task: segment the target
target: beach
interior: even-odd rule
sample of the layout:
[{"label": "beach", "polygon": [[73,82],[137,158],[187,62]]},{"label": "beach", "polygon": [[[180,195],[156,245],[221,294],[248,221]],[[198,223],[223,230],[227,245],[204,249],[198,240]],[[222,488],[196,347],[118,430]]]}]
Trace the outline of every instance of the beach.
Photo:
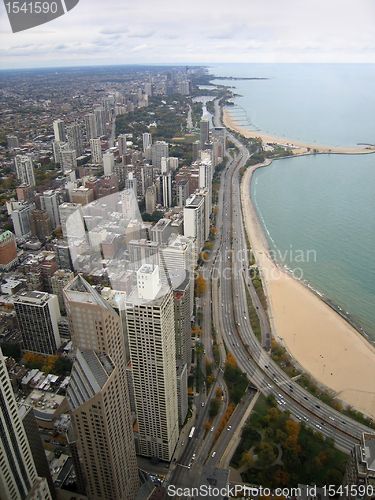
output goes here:
[{"label": "beach", "polygon": [[233,118],[228,110],[224,108],[223,111],[223,120],[224,126],[243,135],[245,138],[260,138],[264,144],[276,144],[284,147],[288,147],[292,149],[294,155],[301,155],[319,153],[346,154],[356,154],[375,153],[375,146],[363,146],[356,148],[344,148],[322,146],[315,144],[308,144],[283,138],[282,139],[267,135],[257,131],[252,131],[242,126]]},{"label": "beach", "polygon": [[[250,186],[252,174],[256,168],[267,166],[272,161],[268,160],[264,164],[252,166],[246,170],[241,187],[241,192],[245,226],[248,233],[251,246],[261,273],[266,294],[268,298],[272,331],[276,339],[280,341],[307,374],[308,373],[318,382],[333,390],[336,396],[344,402],[375,419],[375,348],[352,326],[317,295],[302,283],[277,267],[269,255],[268,243],[250,197]],[[226,119],[225,125],[243,134],[250,132],[236,126]],[[347,149],[334,152],[349,153]],[[272,143],[279,142],[274,137]],[[259,133],[253,135],[259,137]]]}]

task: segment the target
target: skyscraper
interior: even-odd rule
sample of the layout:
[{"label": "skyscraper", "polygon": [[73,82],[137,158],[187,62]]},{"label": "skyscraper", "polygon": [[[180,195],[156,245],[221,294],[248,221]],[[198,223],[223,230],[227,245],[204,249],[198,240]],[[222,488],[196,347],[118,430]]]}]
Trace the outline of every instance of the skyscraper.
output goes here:
[{"label": "skyscraper", "polygon": [[120,134],[118,137],[119,154],[120,156],[124,156],[126,154],[127,150],[127,139],[126,134]]},{"label": "skyscraper", "polygon": [[200,123],[200,142],[201,150],[204,150],[205,148],[205,144],[209,139],[209,121],[205,119],[202,119]]},{"label": "skyscraper", "polygon": [[43,292],[35,291],[23,291],[14,301],[14,305],[17,319],[21,332],[24,350],[30,352],[48,355],[55,355],[57,350],[61,344],[58,328],[58,320],[60,314],[57,296]]},{"label": "skyscraper", "polygon": [[66,134],[65,130],[64,121],[60,119],[53,121],[53,127],[55,140],[58,141],[62,142],[66,142]]},{"label": "skyscraper", "polygon": [[145,153],[146,150],[148,146],[152,146],[152,138],[151,133],[149,133],[145,132],[147,133],[143,133],[143,152]]},{"label": "skyscraper", "polygon": [[23,155],[16,155],[15,160],[16,173],[17,177],[20,181],[21,184],[28,184],[31,186],[35,186],[35,178],[33,165],[32,160],[29,156]]},{"label": "skyscraper", "polygon": [[168,145],[169,144],[164,141],[156,141],[152,146],[152,163],[153,167],[159,170],[161,169],[161,158],[163,157],[167,158],[169,155],[169,150]]},{"label": "skyscraper", "polygon": [[87,480],[86,491],[89,498],[94,500],[134,500],[139,484],[131,420],[129,396],[127,387],[124,339],[122,334],[120,318],[113,309],[81,276],[77,276],[64,290],[66,307],[72,330],[72,342],[77,351],[71,375],[71,381],[67,395],[73,421],[78,447],[81,453],[82,465]]},{"label": "skyscraper", "polygon": [[138,422],[139,444],[139,453],[144,456],[155,456],[167,461],[171,461],[178,439],[179,433],[176,364],[175,331],[174,324],[173,295],[171,288],[161,284],[158,267],[150,264],[143,264],[137,272],[137,287],[127,299],[126,322],[133,378],[135,400]]},{"label": "skyscraper", "polygon": [[114,170],[114,163],[115,163],[114,159],[114,155],[112,152],[108,151],[103,155],[103,161],[104,175],[106,175],[107,176],[112,174]]},{"label": "skyscraper", "polygon": [[75,150],[76,152],[76,157],[81,156],[84,150],[83,145],[82,128],[80,124],[73,124],[67,127],[67,131],[68,145],[70,150]]},{"label": "skyscraper", "polygon": [[38,477],[35,465],[27,438],[19,415],[17,406],[9,378],[1,349],[0,350],[0,464],[0,498],[8,500],[24,500],[30,492],[34,492],[40,496],[32,497],[44,500],[52,500],[46,480]]},{"label": "skyscraper", "polygon": [[90,146],[92,159],[92,163],[94,164],[98,164],[102,163],[103,159],[102,151],[101,146],[101,142],[99,138],[93,138],[91,139],[90,140]]},{"label": "skyscraper", "polygon": [[59,204],[58,196],[56,192],[57,191],[50,190],[42,192],[44,193],[40,198],[41,205],[41,209],[48,213],[51,222],[52,230],[56,229],[60,225]]},{"label": "skyscraper", "polygon": [[93,113],[89,113],[85,115],[86,133],[86,139],[88,143],[91,139],[97,138],[96,137],[98,136],[97,131],[97,127],[95,114]]},{"label": "skyscraper", "polygon": [[196,250],[195,260],[198,260],[198,255],[202,248],[205,240],[205,201],[204,197],[193,194],[186,200],[186,204],[184,208],[184,235],[192,237],[195,239],[195,252]]},{"label": "skyscraper", "polygon": [[9,271],[12,267],[18,263],[17,249],[16,246],[15,237],[13,233],[8,230],[0,234],[0,270],[4,271]]},{"label": "skyscraper", "polygon": [[98,137],[107,135],[106,134],[106,113],[104,109],[100,106],[94,109],[94,113],[96,121],[97,133]]}]

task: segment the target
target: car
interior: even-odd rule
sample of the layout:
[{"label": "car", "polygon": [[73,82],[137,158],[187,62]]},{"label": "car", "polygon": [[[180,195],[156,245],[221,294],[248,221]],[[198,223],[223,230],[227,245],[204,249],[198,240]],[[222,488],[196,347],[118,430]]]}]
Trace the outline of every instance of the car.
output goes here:
[{"label": "car", "polygon": [[346,424],[346,421],[342,420],[341,422],[344,424]]},{"label": "car", "polygon": [[245,321],[247,319],[245,315],[244,317]]},{"label": "car", "polygon": [[316,404],[316,406],[315,404],[316,408],[320,408],[320,406]]},{"label": "car", "polygon": [[237,347],[239,347],[239,343],[237,343]]},{"label": "car", "polygon": [[292,392],[293,392],[293,389],[291,388],[288,389]]},{"label": "car", "polygon": [[329,416],[329,419],[333,421],[335,420],[333,417]]},{"label": "car", "polygon": [[197,454],[193,454],[192,459],[193,461],[195,459],[196,455]]},{"label": "car", "polygon": [[242,404],[245,404],[245,401],[243,399]]},{"label": "car", "polygon": [[231,335],[231,332],[229,332],[229,335]]},{"label": "car", "polygon": [[322,429],[320,425],[319,424],[315,424],[315,425],[318,429]]},{"label": "car", "polygon": [[282,396],[279,392],[278,396],[282,399],[283,399],[283,394]]},{"label": "car", "polygon": [[264,365],[265,368],[268,369],[268,365]]},{"label": "car", "polygon": [[203,303],[203,307],[204,306],[207,304]]},{"label": "car", "polygon": [[213,432],[214,431],[214,427],[211,427],[210,431]]},{"label": "car", "polygon": [[237,297],[240,295],[236,294],[236,298]]},{"label": "car", "polygon": [[296,415],[296,417],[298,420],[302,420],[302,418],[300,416]]},{"label": "car", "polygon": [[222,307],[224,307],[224,304],[222,302]]},{"label": "car", "polygon": [[304,398],[305,400],[309,400],[308,399],[305,395]]},{"label": "car", "polygon": [[211,456],[213,459],[216,455],[216,451],[214,451]]},{"label": "car", "polygon": [[228,426],[227,431],[230,431],[231,430],[231,426]]},{"label": "car", "polygon": [[256,309],[259,309],[258,305],[257,307],[256,305]]},{"label": "car", "polygon": [[182,447],[184,444],[184,440],[181,444]]},{"label": "car", "polygon": [[304,416],[305,417],[303,417],[306,422],[310,421],[309,420],[308,418]]},{"label": "car", "polygon": [[205,405],[205,403],[203,401],[201,405],[203,408]]}]

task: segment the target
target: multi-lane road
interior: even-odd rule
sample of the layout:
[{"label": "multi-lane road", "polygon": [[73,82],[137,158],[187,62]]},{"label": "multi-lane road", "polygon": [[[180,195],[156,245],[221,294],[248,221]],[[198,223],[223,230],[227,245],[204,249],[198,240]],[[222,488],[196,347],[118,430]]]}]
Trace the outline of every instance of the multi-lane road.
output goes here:
[{"label": "multi-lane road", "polygon": [[[230,133],[229,138],[235,145],[238,151],[222,173],[218,204],[217,223],[218,235],[205,268],[212,272],[212,290],[208,288],[201,304],[203,311],[205,324],[203,342],[207,358],[212,360],[211,317],[211,306],[219,344],[223,342],[236,359],[238,365],[247,375],[249,380],[266,396],[273,394],[281,411],[289,411],[294,420],[304,422],[315,431],[319,430],[324,436],[334,439],[336,446],[348,454],[364,432],[371,432],[371,430],[334,410],[314,397],[289,377],[270,357],[264,347],[269,347],[271,333],[268,317],[253,287],[249,273],[247,247],[242,214],[240,190],[240,168],[245,165],[250,156],[249,150]],[[169,484],[188,487],[196,484],[199,477],[198,473],[203,464],[214,465],[218,463],[235,427],[240,420],[241,411],[234,417],[229,431],[218,441],[217,448],[212,449],[213,433],[209,432],[203,442],[204,432],[203,425],[208,419],[209,400],[218,386],[225,388],[221,370],[223,368],[225,352],[222,345],[221,350],[221,366],[216,373],[217,380],[209,394],[201,393],[196,400],[199,416],[196,421],[195,435],[184,443],[185,450],[180,459],[179,464],[169,477]],[[246,292],[247,286],[259,317],[262,333],[262,342],[258,341],[252,330],[249,319]],[[218,105],[215,101],[215,125],[220,126]],[[221,414],[225,411],[226,405],[222,405]],[[250,401],[250,396],[246,395],[246,402]]]}]

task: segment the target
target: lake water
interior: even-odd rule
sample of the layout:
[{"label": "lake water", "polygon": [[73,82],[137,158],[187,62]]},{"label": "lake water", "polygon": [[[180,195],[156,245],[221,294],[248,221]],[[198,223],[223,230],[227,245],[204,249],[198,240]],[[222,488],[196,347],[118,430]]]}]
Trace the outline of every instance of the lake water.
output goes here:
[{"label": "lake water", "polygon": [[[269,167],[256,170],[251,187],[252,196],[269,242],[279,264],[292,269],[314,288],[339,307],[366,332],[371,340],[375,340],[375,155],[331,155],[301,157],[274,161]],[[375,143],[375,65],[353,65],[295,64],[277,65],[265,64],[231,65],[209,68],[217,76],[268,78],[263,80],[214,80],[215,84],[226,84],[234,87],[235,92],[241,94],[231,112],[243,125],[278,137],[323,145],[352,147],[360,143]]]}]

